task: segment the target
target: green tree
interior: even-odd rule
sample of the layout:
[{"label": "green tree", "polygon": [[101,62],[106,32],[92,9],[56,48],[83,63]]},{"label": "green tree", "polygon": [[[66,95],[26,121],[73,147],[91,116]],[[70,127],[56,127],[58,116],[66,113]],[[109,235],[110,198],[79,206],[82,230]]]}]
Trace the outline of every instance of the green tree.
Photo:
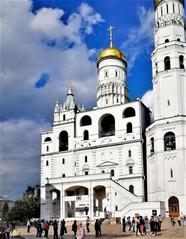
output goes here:
[{"label": "green tree", "polygon": [[40,186],[38,185],[34,186],[27,186],[27,188],[20,199],[19,199],[15,202],[15,206],[11,209],[9,211],[7,215],[7,219],[11,221],[16,220],[22,221],[26,221],[29,218],[39,218],[40,216]]},{"label": "green tree", "polygon": [[5,200],[5,202],[2,208],[2,217],[5,218],[9,210],[9,207],[7,202]]}]

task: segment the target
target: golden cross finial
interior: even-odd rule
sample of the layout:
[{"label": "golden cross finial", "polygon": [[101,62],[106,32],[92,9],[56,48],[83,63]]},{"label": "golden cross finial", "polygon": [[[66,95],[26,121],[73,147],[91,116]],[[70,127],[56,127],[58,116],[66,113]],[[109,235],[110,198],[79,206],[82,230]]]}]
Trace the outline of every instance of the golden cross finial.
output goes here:
[{"label": "golden cross finial", "polygon": [[114,47],[113,46],[112,38],[113,34],[112,32],[114,28],[115,27],[110,26],[107,30],[109,31],[110,39],[110,48]]}]

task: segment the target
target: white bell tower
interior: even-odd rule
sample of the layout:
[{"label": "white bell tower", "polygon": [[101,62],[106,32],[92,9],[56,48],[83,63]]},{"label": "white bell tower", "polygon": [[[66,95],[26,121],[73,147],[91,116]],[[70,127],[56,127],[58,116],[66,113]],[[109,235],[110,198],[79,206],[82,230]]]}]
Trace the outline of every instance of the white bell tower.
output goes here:
[{"label": "white bell tower", "polygon": [[147,163],[148,201],[161,201],[165,202],[167,215],[177,217],[186,214],[186,128],[186,60],[186,47],[184,21],[184,0],[154,0],[155,14],[155,48],[152,54],[152,62],[154,101],[154,122],[146,129]]},{"label": "white bell tower", "polygon": [[152,54],[153,76],[154,102],[154,119],[156,120],[168,117],[172,117],[178,115],[186,115],[186,76],[185,71],[186,63],[185,59],[186,55],[185,39],[184,20],[184,0],[154,0],[155,8],[155,49]]}]

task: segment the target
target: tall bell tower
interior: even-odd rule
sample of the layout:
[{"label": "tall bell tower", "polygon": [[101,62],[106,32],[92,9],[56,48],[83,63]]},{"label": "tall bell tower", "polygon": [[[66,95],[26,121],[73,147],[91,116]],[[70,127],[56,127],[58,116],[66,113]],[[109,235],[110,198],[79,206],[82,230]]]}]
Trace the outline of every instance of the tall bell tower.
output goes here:
[{"label": "tall bell tower", "polygon": [[185,41],[184,16],[184,0],[154,0],[155,14],[155,48],[152,54],[153,76],[154,104],[154,119],[156,120],[168,117],[179,115],[186,115],[186,91],[185,68],[185,58],[186,54]]},{"label": "tall bell tower", "polygon": [[154,27],[155,48],[152,54],[152,77],[154,97],[154,122],[146,129],[147,150],[148,194],[148,201],[161,201],[165,202],[167,216],[178,216],[182,214],[186,214],[186,132],[186,63],[185,59],[186,55],[185,29],[184,22],[184,0],[154,0],[155,28]]}]

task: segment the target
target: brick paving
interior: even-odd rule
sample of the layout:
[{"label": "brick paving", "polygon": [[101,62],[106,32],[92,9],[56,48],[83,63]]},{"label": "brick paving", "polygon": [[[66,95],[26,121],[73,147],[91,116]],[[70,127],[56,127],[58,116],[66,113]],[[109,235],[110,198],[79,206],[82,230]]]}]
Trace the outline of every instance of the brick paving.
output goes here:
[{"label": "brick paving", "polygon": [[[162,230],[156,237],[156,238],[167,239],[186,239],[186,226],[181,226],[175,225],[174,227],[169,223],[171,222],[165,221],[162,226]],[[121,239],[125,239],[127,238],[132,239],[137,238],[135,233],[127,233],[129,232],[123,233],[122,231],[122,227],[119,223],[115,225],[102,225],[102,233],[103,235],[98,238],[103,239],[112,239],[116,238]],[[27,233],[26,228],[27,227],[18,227],[18,230],[23,238],[28,239],[38,239],[35,235],[37,230],[33,227],[31,227],[30,233]],[[71,230],[71,225],[67,225],[67,229],[68,233],[62,238],[64,239],[72,239],[74,238]],[[94,226],[95,225],[91,224],[90,229],[90,233],[86,233],[85,239],[86,238],[95,238],[94,233]],[[49,234],[49,239],[53,239],[52,232],[53,234],[53,229],[54,228],[50,227]],[[147,239],[155,237],[152,235],[147,235],[143,236],[139,235],[138,238],[142,237]],[[44,236],[41,237],[44,238]],[[11,238],[14,239],[14,237]]]}]

